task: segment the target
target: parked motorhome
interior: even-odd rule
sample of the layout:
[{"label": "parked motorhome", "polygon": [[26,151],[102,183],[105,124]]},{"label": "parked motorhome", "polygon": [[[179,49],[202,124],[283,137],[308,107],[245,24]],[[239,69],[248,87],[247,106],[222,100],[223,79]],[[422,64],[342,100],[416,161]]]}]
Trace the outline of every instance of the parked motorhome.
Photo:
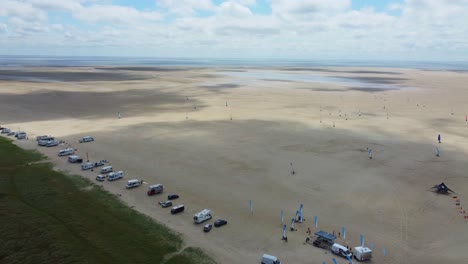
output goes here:
[{"label": "parked motorhome", "polygon": [[86,136],[79,140],[80,144],[81,143],[91,142],[94,141],[94,138],[90,136]]},{"label": "parked motorhome", "polygon": [[73,148],[67,148],[65,149],[59,150],[58,155],[58,156],[62,156],[73,155],[74,153],[74,152]]},{"label": "parked motorhome", "polygon": [[153,185],[149,186],[147,193],[148,197],[149,196],[157,194],[162,193],[164,188],[162,184],[155,184],[157,185]]},{"label": "parked motorhome", "polygon": [[261,263],[264,264],[281,264],[281,263],[277,257],[270,255],[266,254],[265,253],[262,257]]},{"label": "parked motorhome", "polygon": [[345,247],[337,243],[335,243],[331,246],[330,250],[335,254],[345,258],[350,258],[352,257],[352,253]]},{"label": "parked motorhome", "polygon": [[195,222],[196,223],[198,224],[203,222],[212,218],[211,211],[212,210],[206,209],[205,209],[195,214],[193,218]]},{"label": "parked motorhome", "polygon": [[126,189],[130,189],[133,188],[138,187],[143,184],[143,180],[134,179],[132,180],[127,181]]},{"label": "parked motorhome", "polygon": [[109,165],[109,166],[102,167],[101,169],[101,173],[108,173],[113,171],[113,167]]},{"label": "parked motorhome", "polygon": [[123,178],[124,173],[122,172],[124,171],[119,171],[115,172],[112,172],[108,174],[108,181],[112,181],[117,180]]},{"label": "parked motorhome", "polygon": [[185,208],[184,205],[177,205],[171,208],[171,214],[176,214],[184,211]]},{"label": "parked motorhome", "polygon": [[372,257],[372,250],[366,247],[365,247],[357,246],[359,247],[354,247],[354,258],[359,261],[361,261],[370,260]]},{"label": "parked motorhome", "polygon": [[73,163],[82,163],[83,161],[81,157],[80,159],[80,157],[76,155],[73,155],[68,157],[68,162]]},{"label": "parked motorhome", "polygon": [[94,168],[95,163],[89,162],[87,162],[83,164],[82,163],[81,168],[83,170],[88,170]]}]

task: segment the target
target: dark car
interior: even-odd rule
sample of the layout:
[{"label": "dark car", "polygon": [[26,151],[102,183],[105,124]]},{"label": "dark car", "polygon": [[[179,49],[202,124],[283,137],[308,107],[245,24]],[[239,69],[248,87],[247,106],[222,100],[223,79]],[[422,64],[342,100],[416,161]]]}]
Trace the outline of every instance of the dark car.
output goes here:
[{"label": "dark car", "polygon": [[203,229],[204,232],[208,232],[212,229],[212,225],[210,224],[206,224]]},{"label": "dark car", "polygon": [[15,132],[10,132],[6,135],[9,136],[14,136],[15,134]]},{"label": "dark car", "polygon": [[171,206],[172,206],[172,202],[170,201],[160,201],[159,204],[164,208]]},{"label": "dark car", "polygon": [[168,200],[172,200],[180,198],[179,197],[179,195],[175,194],[169,194],[168,196]]},{"label": "dark car", "polygon": [[214,226],[216,227],[220,227],[227,224],[227,221],[222,219],[218,219],[220,220],[215,221]]}]

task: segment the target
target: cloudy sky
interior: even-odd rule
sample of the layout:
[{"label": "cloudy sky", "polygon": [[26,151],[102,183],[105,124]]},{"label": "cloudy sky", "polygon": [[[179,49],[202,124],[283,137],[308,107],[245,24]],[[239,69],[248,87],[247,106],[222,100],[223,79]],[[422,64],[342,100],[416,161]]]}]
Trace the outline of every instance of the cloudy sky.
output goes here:
[{"label": "cloudy sky", "polygon": [[240,58],[319,59],[366,59],[425,60],[468,60],[468,0],[0,0],[0,55],[80,55],[174,57]]}]

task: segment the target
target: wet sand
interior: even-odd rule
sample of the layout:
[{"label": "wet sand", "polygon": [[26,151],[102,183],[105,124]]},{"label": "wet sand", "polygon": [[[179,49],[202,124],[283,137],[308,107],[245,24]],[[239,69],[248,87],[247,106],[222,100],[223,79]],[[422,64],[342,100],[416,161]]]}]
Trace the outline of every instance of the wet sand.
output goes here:
[{"label": "wet sand", "polygon": [[[263,252],[276,255],[285,263],[331,263],[331,253],[304,243],[308,226],[314,231],[313,223],[314,215],[319,217],[319,229],[337,233],[344,225],[348,231],[346,241],[339,237],[338,242],[350,246],[359,245],[359,234],[365,234],[366,245],[374,244],[374,263],[461,263],[468,258],[468,253],[464,250],[468,244],[467,224],[451,196],[433,194],[428,188],[443,181],[457,192],[462,204],[468,201],[467,163],[468,143],[467,139],[468,125],[465,121],[468,73],[460,72],[401,69],[346,68],[295,69],[201,68],[135,69],[110,67],[97,69],[88,67],[25,69],[36,73],[32,77],[56,81],[0,80],[0,125],[28,132],[31,140],[17,142],[21,147],[38,149],[48,155],[58,168],[94,180],[96,172],[81,172],[78,165],[66,163],[66,158],[56,156],[59,148],[38,148],[32,138],[42,134],[52,134],[77,148],[80,155],[95,160],[108,159],[115,169],[125,171],[125,180],[98,183],[130,205],[181,233],[188,245],[201,247],[221,263],[258,263]],[[201,225],[193,224],[192,215],[205,208],[212,209],[214,218],[228,219],[228,225],[204,234]],[[304,206],[304,223],[296,224],[297,232],[288,232],[288,243],[281,241],[281,210],[285,211],[285,223],[289,224],[302,202]],[[178,193],[181,197],[177,202],[186,205],[186,212],[174,216],[157,204],[169,193]],[[287,80],[254,75],[257,70],[280,76],[290,73],[309,76]],[[164,196],[146,196],[147,185],[161,183],[165,186]],[[314,82],[311,76],[345,78],[344,83]],[[126,180],[144,179],[145,186],[130,190],[124,188]],[[91,134],[97,141],[78,145],[78,138]],[[368,84],[359,87],[346,79],[354,79]],[[398,89],[382,89],[382,84],[396,85]],[[369,160],[366,148],[372,148],[374,158]],[[24,69],[16,69],[22,77],[28,77]],[[294,163],[295,175],[290,174],[290,161]],[[441,149],[441,157],[435,157],[435,147]],[[249,200],[253,201],[254,212],[250,213]],[[442,135],[442,144],[437,143],[437,134]],[[250,72],[245,76],[226,74]],[[382,256],[382,248],[387,248],[387,257]],[[340,263],[346,260],[336,257]]]}]

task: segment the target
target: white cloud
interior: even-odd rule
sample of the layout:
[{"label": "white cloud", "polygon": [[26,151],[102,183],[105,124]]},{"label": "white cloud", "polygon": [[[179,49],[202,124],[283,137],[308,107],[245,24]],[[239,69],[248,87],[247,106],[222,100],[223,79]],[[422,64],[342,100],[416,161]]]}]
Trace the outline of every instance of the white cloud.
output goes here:
[{"label": "white cloud", "polygon": [[217,9],[219,13],[226,16],[239,17],[244,17],[253,15],[250,9],[249,8],[234,1],[226,1],[221,4]]},{"label": "white cloud", "polygon": [[285,0],[271,0],[271,6],[273,13],[281,17],[309,18],[314,15],[321,14],[339,13],[345,11],[351,7],[351,0],[306,0],[297,1]]},{"label": "white cloud", "polygon": [[0,7],[0,17],[4,16],[9,18],[16,17],[23,19],[32,21],[39,20],[43,21],[47,19],[47,13],[41,10],[36,8],[32,5],[30,3],[17,1],[13,0],[2,0]]},{"label": "white cloud", "polygon": [[95,5],[87,7],[81,8],[75,11],[73,14],[74,17],[81,20],[91,22],[97,22],[124,23],[134,23],[140,21],[158,21],[162,19],[162,14],[156,12],[148,11],[140,11],[136,9],[131,7],[112,5]]},{"label": "white cloud", "polygon": [[215,7],[211,0],[157,0],[156,3],[161,6],[167,8],[170,12],[175,13],[181,15],[191,15],[195,13],[196,11],[211,10]]}]

